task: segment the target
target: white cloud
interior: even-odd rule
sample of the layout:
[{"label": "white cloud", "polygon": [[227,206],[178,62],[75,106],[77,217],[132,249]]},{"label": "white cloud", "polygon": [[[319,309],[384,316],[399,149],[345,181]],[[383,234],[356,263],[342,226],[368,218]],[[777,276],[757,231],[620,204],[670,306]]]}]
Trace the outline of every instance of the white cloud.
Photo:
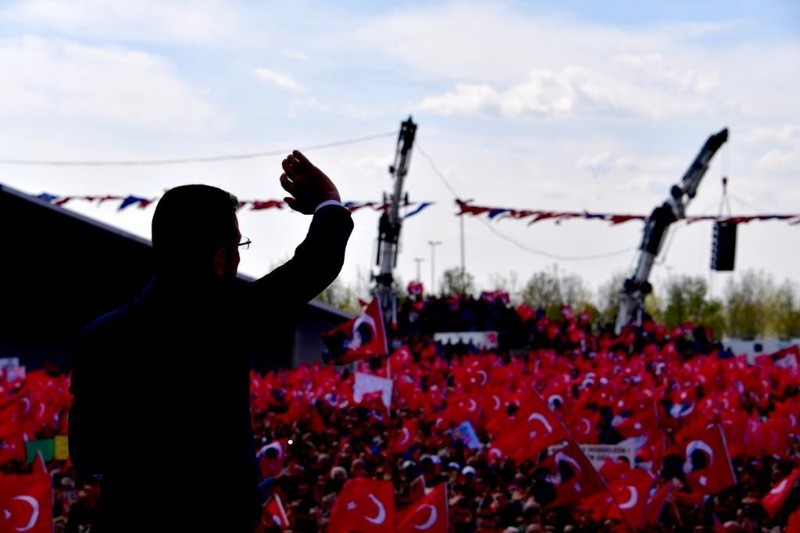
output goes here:
[{"label": "white cloud", "polygon": [[[459,223],[449,190],[420,152],[423,147],[459,194],[480,204],[521,208],[646,214],[664,200],[709,133],[730,126],[733,142],[717,156],[689,212],[716,213],[720,193],[712,180],[721,175],[731,175],[730,192],[757,206],[757,212],[793,212],[800,203],[793,180],[798,168],[798,41],[784,41],[769,27],[733,31],[724,22],[732,14],[721,8],[709,24],[659,25],[653,12],[644,23],[633,11],[623,25],[539,14],[531,2],[409,3],[391,8],[312,2],[280,11],[273,2],[31,1],[0,4],[0,23],[8,35],[41,35],[49,39],[0,43],[0,114],[7,153],[36,160],[85,154],[101,159],[143,159],[252,152],[352,138],[394,128],[416,101],[414,119],[420,125],[406,187],[412,200],[437,203],[404,226],[397,276],[411,280],[415,257],[426,257],[423,274],[428,281],[429,238],[444,241],[436,251],[437,271],[459,264]],[[282,197],[278,157],[201,165],[87,169],[9,168],[5,180],[42,190],[151,194],[170,184],[200,179],[227,186],[244,197]],[[631,254],[606,260],[562,263],[594,281],[619,267],[629,273],[642,232],[639,222],[611,228],[598,222],[538,223],[504,220],[496,227],[526,246],[565,256],[601,254],[627,247]],[[387,170],[395,151],[392,139],[340,147],[310,154],[334,179],[347,200],[377,200],[393,185]],[[518,271],[523,280],[552,261],[545,256],[525,253],[488,231],[477,219],[466,219],[466,267],[480,279],[492,272]],[[260,244],[247,255],[255,274],[280,257],[289,257],[305,226],[292,212],[243,212],[248,235]],[[669,263],[696,273],[708,270],[709,225],[683,228],[669,251]],[[374,269],[377,213],[359,211],[343,277],[349,284],[357,267]],[[781,255],[793,251],[770,233],[780,231],[781,223],[742,226],[738,268],[769,260],[744,246],[745,235],[756,232]],[[268,102],[252,73],[261,64],[305,90],[268,91]],[[219,133],[226,120],[212,104],[214,98],[237,115],[236,129]],[[192,135],[157,135],[162,128],[182,129]],[[118,225],[130,219],[131,212],[108,215]],[[286,236],[274,234],[275,223],[287,229]],[[773,264],[797,264],[790,256]],[[576,5],[568,2],[552,9],[567,10]],[[703,239],[685,240],[692,231]]]},{"label": "white cloud", "polygon": [[55,119],[78,119],[103,121],[132,126],[179,131],[186,131],[201,128],[223,129],[228,126],[228,119],[219,113],[173,72],[171,65],[159,57],[145,52],[118,47],[91,47],[72,42],[52,41],[29,37],[16,41],[0,44],[0,70],[6,74],[0,78],[0,112],[6,115],[49,116]]},{"label": "white cloud", "polygon": [[497,90],[488,85],[456,84],[455,90],[441,95],[427,97],[413,107],[418,110],[431,111],[442,115],[465,114],[479,114],[491,108],[498,108],[502,97]]},{"label": "white cloud", "polygon": [[[652,119],[707,117],[720,113],[746,113],[752,116],[779,115],[788,107],[797,107],[791,101],[792,83],[800,83],[800,71],[786,69],[798,52],[797,44],[735,40],[736,25],[724,22],[652,25],[647,27],[616,27],[570,18],[511,13],[507,4],[455,5],[391,12],[367,24],[356,35],[360,40],[418,78],[430,81],[424,96],[416,98],[417,108],[445,116],[464,115],[514,117],[566,117],[605,114]],[[726,38],[735,44],[720,46],[712,43]]]},{"label": "white cloud", "polygon": [[758,173],[770,176],[781,175],[794,179],[800,171],[800,124],[782,124],[771,127],[762,126],[757,127],[743,135],[744,141],[759,148],[763,145],[764,149],[756,159],[754,166]]},{"label": "white cloud", "polygon": [[356,119],[374,118],[383,115],[380,111],[354,104],[345,103],[336,105],[320,101],[318,98],[312,96],[304,98],[295,98],[291,103],[292,110],[307,109],[312,109],[316,111],[328,114],[344,116]]},{"label": "white cloud", "polygon": [[782,124],[784,125],[773,127],[762,127],[756,128],[745,138],[755,141],[766,141],[797,144],[800,140],[800,125],[796,124]]},{"label": "white cloud", "polygon": [[301,92],[304,90],[301,85],[289,76],[266,68],[257,68],[254,72],[258,78],[270,84],[296,92]]},{"label": "white cloud", "polygon": [[[612,112],[637,115],[652,118],[703,113],[716,106],[713,100],[704,97],[713,82],[699,81],[693,72],[666,72],[652,69],[659,74],[649,75],[650,69],[641,72],[637,69],[634,77],[629,74],[617,75],[576,67],[566,67],[559,70],[534,70],[523,80],[506,88],[497,88],[488,84],[474,85],[463,83],[456,84],[455,90],[439,95],[426,97],[415,106],[419,109],[444,115],[463,114],[499,114],[506,117],[549,116],[561,117],[585,114]],[[674,98],[679,93],[682,98]]]},{"label": "white cloud", "polygon": [[281,56],[289,59],[298,60],[302,60],[304,61],[309,59],[308,55],[304,52],[297,50],[288,50],[281,52]]},{"label": "white cloud", "polygon": [[620,173],[627,174],[638,171],[642,168],[633,157],[627,156],[615,156],[609,151],[602,151],[588,156],[584,156],[579,158],[576,163],[577,168],[588,172],[595,176],[607,175],[614,173]]},{"label": "white cloud", "polygon": [[774,149],[770,150],[759,159],[756,164],[756,169],[767,174],[771,173],[792,174],[795,179],[800,169],[800,143],[792,149]]},{"label": "white cloud", "polygon": [[111,0],[75,0],[68,2],[53,0],[31,0],[14,4],[0,11],[0,20],[25,24],[44,30],[52,30],[77,37],[122,40],[192,43],[223,43],[241,40],[240,19],[235,9],[228,2],[179,0],[167,2],[156,0],[139,0],[122,2]]}]

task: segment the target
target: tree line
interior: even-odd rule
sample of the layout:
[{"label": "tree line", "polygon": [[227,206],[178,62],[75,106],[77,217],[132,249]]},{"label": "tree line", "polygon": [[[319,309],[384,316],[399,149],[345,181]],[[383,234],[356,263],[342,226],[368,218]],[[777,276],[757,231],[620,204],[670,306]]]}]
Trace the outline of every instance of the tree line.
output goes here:
[{"label": "tree line", "polygon": [[[720,298],[710,296],[708,282],[703,276],[669,275],[662,281],[654,284],[654,291],[645,299],[646,312],[656,321],[670,328],[689,322],[710,327],[715,338],[800,338],[800,286],[789,279],[777,283],[773,275],[761,270],[747,270],[738,277],[729,279]],[[549,317],[557,318],[564,304],[578,311],[588,311],[593,319],[603,324],[615,323],[619,302],[619,293],[627,274],[620,272],[599,287],[596,295],[589,289],[583,279],[573,274],[560,274],[557,267],[536,272],[522,285],[516,273],[494,276],[490,283],[492,290],[503,290],[509,294],[512,306],[524,303],[535,309],[543,309]],[[359,299],[370,299],[365,292],[366,284],[359,283],[358,289],[345,286],[338,280],[319,296],[318,300],[357,314],[360,310]],[[478,297],[474,276],[456,267],[445,270],[437,285],[439,297],[461,295]],[[404,284],[396,280],[399,299],[407,298]]]}]

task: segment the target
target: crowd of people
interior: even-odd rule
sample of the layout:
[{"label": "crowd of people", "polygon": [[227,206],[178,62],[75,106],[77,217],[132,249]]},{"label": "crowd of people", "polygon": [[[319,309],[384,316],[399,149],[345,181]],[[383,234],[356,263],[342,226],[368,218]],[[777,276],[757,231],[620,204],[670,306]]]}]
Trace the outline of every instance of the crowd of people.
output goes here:
[{"label": "crowd of people", "polygon": [[[458,302],[427,298],[413,319],[406,308],[391,356],[364,360],[345,367],[316,364],[262,374],[251,372],[252,419],[263,479],[260,488],[264,502],[281,501],[289,524],[281,526],[265,511],[261,531],[327,532],[331,511],[346,481],[360,477],[392,481],[395,491],[394,504],[399,511],[439,484],[447,485],[450,530],[456,532],[612,532],[628,530],[662,532],[780,532],[799,519],[800,491],[793,475],[800,467],[800,379],[797,350],[764,355],[751,364],[745,358],[724,351],[708,329],[687,325],[670,330],[650,321],[617,335],[594,326],[588,316],[565,307],[560,318],[513,307],[503,300]],[[97,479],[81,477],[65,459],[48,463],[53,482],[54,516],[59,531],[85,532],[98,491]],[[564,490],[584,473],[543,466],[562,443],[618,445],[634,451],[634,457],[608,457],[596,473],[603,489],[583,494]],[[525,331],[526,351],[457,350],[435,343],[430,334],[437,328],[457,332],[470,317],[475,328]],[[391,402],[387,408],[378,395],[366,394],[358,401],[352,389],[358,372],[394,379]],[[635,515],[624,511],[618,490],[620,479],[644,488]],[[63,429],[63,410],[34,428],[42,436]],[[720,427],[724,449],[717,449],[705,435],[710,427]],[[721,455],[732,470],[731,483],[717,482]],[[704,456],[689,444],[701,441],[713,454]],[[13,461],[2,466],[8,472],[27,468]],[[782,488],[779,499],[764,499]],[[793,480],[781,488],[782,479]]]}]

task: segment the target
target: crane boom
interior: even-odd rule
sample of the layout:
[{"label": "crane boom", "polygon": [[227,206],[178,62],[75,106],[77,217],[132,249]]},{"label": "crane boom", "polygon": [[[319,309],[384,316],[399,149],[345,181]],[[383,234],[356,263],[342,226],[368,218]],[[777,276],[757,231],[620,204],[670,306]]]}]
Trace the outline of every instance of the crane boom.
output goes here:
[{"label": "crane boom", "polygon": [[631,276],[625,279],[621,292],[618,313],[615,328],[617,335],[626,325],[641,325],[645,298],[652,290],[649,277],[655,259],[660,251],[666,231],[672,223],[685,217],[685,208],[695,195],[700,182],[707,171],[710,161],[719,149],[728,140],[728,130],[726,128],[709,137],[692,163],[683,176],[680,183],[672,186],[669,198],[654,209],[646,221],[636,266]]},{"label": "crane boom", "polygon": [[401,218],[399,212],[404,180],[407,173],[417,126],[410,117],[406,121],[402,122],[397,144],[394,162],[389,169],[394,179],[394,190],[389,199],[389,205],[380,218],[379,227],[377,261],[379,272],[375,279],[377,283],[375,291],[380,303],[384,319],[388,323],[396,323],[396,295],[393,272],[397,262],[398,246],[401,224]]}]

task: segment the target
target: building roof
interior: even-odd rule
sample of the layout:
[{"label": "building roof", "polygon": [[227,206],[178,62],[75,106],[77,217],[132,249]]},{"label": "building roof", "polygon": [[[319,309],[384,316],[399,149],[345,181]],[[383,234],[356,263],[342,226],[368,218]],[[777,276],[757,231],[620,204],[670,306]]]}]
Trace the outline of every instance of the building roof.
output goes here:
[{"label": "building roof", "polygon": [[[152,248],[149,240],[4,185],[0,183],[0,245],[3,251],[0,257],[0,282],[3,288],[0,303],[0,357],[17,356],[35,362],[49,352],[63,349],[89,320],[128,301],[138,293],[153,273]],[[349,314],[322,302],[312,301],[307,306],[306,315],[323,315],[336,323],[353,317]],[[239,274],[242,279],[253,280],[248,276]]]}]

